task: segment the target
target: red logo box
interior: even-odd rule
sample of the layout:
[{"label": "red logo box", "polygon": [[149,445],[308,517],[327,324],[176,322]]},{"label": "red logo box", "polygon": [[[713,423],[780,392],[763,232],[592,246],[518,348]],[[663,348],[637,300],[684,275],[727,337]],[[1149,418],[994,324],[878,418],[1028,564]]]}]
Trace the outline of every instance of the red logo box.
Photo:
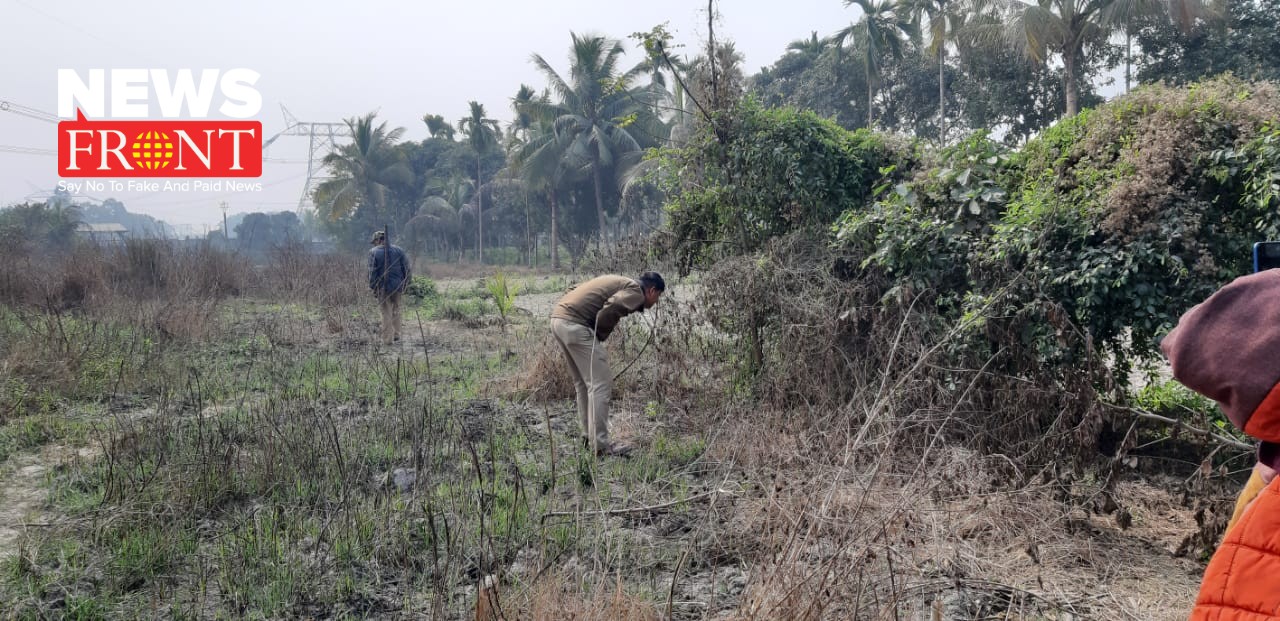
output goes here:
[{"label": "red logo box", "polygon": [[60,121],[58,125],[58,174],[62,177],[168,178],[259,177],[262,171],[262,124],[257,121],[208,121],[148,120],[140,121],[88,120],[77,110],[77,120]]}]

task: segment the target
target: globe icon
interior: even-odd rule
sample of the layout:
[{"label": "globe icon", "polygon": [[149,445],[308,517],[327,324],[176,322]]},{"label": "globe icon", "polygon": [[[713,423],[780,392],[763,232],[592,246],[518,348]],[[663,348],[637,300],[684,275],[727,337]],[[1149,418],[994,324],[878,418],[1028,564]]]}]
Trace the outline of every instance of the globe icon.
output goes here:
[{"label": "globe icon", "polygon": [[165,168],[170,164],[173,156],[173,143],[165,132],[149,130],[138,134],[132,144],[131,158],[136,166],[150,170],[157,170]]}]

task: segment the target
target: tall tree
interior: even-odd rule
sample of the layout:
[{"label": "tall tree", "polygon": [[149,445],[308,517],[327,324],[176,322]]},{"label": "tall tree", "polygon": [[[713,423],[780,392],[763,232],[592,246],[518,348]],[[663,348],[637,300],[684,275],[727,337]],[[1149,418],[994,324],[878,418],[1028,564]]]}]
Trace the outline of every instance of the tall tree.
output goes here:
[{"label": "tall tree", "polygon": [[475,187],[466,174],[459,170],[453,170],[448,177],[434,179],[430,184],[430,195],[424,198],[415,217],[406,224],[406,230],[419,237],[434,235],[457,243],[458,261],[461,262],[465,245],[463,241],[463,215]]},{"label": "tall tree", "polygon": [[359,206],[364,205],[373,210],[375,217],[388,217],[388,198],[392,185],[413,183],[413,172],[403,161],[403,153],[394,146],[404,132],[403,128],[388,129],[386,122],[374,126],[376,113],[370,113],[362,117],[347,119],[346,123],[352,134],[352,142],[341,145],[325,157],[323,163],[334,173],[334,177],[317,186],[314,198],[320,215],[327,221],[332,222],[349,217]]},{"label": "tall tree", "polygon": [[1010,14],[1002,33],[1006,40],[1036,62],[1044,63],[1050,55],[1057,55],[1063,64],[1066,114],[1071,117],[1080,111],[1080,79],[1085,71],[1086,52],[1090,47],[1106,45],[1110,35],[1132,20],[1145,16],[1160,16],[1171,19],[1184,28],[1190,28],[1197,19],[1207,17],[1212,13],[1198,0],[1037,0],[1031,4],[1018,0],[1005,0]]},{"label": "tall tree", "polygon": [[901,58],[904,46],[909,38],[915,35],[915,27],[910,18],[910,7],[897,0],[845,0],[845,7],[856,6],[862,11],[860,19],[849,26],[836,32],[832,37],[839,48],[851,41],[860,50],[867,82],[867,125],[872,126],[874,122],[873,111],[875,94],[886,56],[895,59]]},{"label": "tall tree", "polygon": [[574,163],[568,152],[571,138],[555,132],[555,109],[544,95],[539,97],[516,103],[517,108],[529,118],[528,139],[513,152],[512,164],[526,186],[546,193],[550,211],[550,255],[553,268],[559,268],[559,238],[558,231],[560,187],[574,168]]},{"label": "tall tree", "polygon": [[439,138],[451,141],[454,139],[454,128],[441,115],[427,114],[423,118],[429,133],[432,138]]},{"label": "tall tree", "polygon": [[786,46],[787,53],[795,52],[810,62],[816,60],[830,45],[830,41],[826,39],[818,37],[817,31],[811,31],[811,36],[807,39],[802,39],[794,40]]},{"label": "tall tree", "polygon": [[511,107],[515,116],[508,126],[508,139],[515,146],[527,142],[530,130],[534,123],[532,115],[527,109],[527,104],[537,97],[536,91],[530,86],[521,84],[517,92],[511,99]]},{"label": "tall tree", "polygon": [[915,10],[916,16],[923,24],[921,31],[928,34],[928,53],[933,54],[937,60],[939,115],[939,142],[945,145],[947,132],[945,68],[948,44],[952,43],[960,32],[969,13],[965,4],[966,0],[913,0],[911,7]]},{"label": "tall tree", "polygon": [[[470,115],[459,121],[459,128],[476,154],[476,188],[482,186],[484,182],[482,176],[482,160],[485,155],[498,146],[498,138],[501,134],[498,122],[492,119],[485,118],[485,111],[483,105],[475,101],[469,101]],[[477,254],[478,262],[483,263],[483,194],[477,191],[477,225],[478,229],[477,246]]]},{"label": "tall tree", "polygon": [[708,49],[709,55],[705,53],[697,56],[689,62],[689,81],[690,95],[696,99],[703,102],[711,112],[719,111],[730,108],[736,104],[745,90],[745,76],[742,69],[744,58],[732,40],[716,44],[714,50]]},{"label": "tall tree", "polygon": [[246,215],[233,229],[240,242],[241,248],[252,250],[263,250],[303,240],[302,222],[294,212],[283,211],[272,213],[254,212]]},{"label": "tall tree", "polygon": [[[676,72],[688,72],[688,66],[680,60],[669,58],[665,59],[654,55],[646,55],[646,58],[629,71],[628,75],[636,77],[648,77],[652,114],[654,118],[662,118],[664,114],[664,107],[670,110],[673,116],[678,119],[684,112],[683,107],[678,101],[683,95],[680,85],[681,80],[677,79]],[[641,39],[642,43],[647,33],[637,33],[632,36]]]},{"label": "tall tree", "polygon": [[[507,151],[510,156],[508,160],[512,175],[519,176],[518,164],[515,160],[515,156],[521,147],[528,142],[534,122],[533,115],[528,110],[528,105],[536,96],[536,91],[528,85],[522,84],[511,100],[511,108],[514,114],[514,118],[508,126]],[[526,227],[526,247],[532,254],[532,247],[531,217],[529,212],[528,185],[521,182],[521,191],[524,199]]]},{"label": "tall tree", "polygon": [[1140,20],[1134,31],[1141,54],[1138,63],[1138,77],[1141,82],[1162,81],[1177,84],[1184,84],[1229,71],[1239,78],[1256,81],[1267,80],[1280,81],[1280,17],[1280,0],[1236,0],[1226,3],[1220,20],[1199,23],[1189,31],[1181,31],[1166,20],[1154,19]]},{"label": "tall tree", "polygon": [[56,196],[47,203],[25,203],[11,206],[0,209],[0,239],[6,246],[15,247],[25,244],[48,244],[60,247],[69,246],[74,238],[75,232],[81,221],[80,208],[72,203],[69,196],[62,202]]},{"label": "tall tree", "polygon": [[860,72],[842,72],[842,60],[834,48],[829,47],[812,60],[800,53],[789,51],[779,58],[772,66],[764,68],[750,80],[751,92],[764,104],[775,107],[785,105],[812,110],[822,116],[832,118],[848,129],[865,125],[865,117],[860,114],[862,107],[855,104],[856,98],[865,101],[865,81]]},{"label": "tall tree", "polygon": [[640,150],[643,142],[651,143],[657,136],[631,133],[631,127],[645,127],[651,114],[650,90],[630,86],[635,76],[618,71],[618,64],[624,52],[621,42],[594,35],[579,35],[571,32],[570,67],[568,79],[563,78],[541,55],[534,54],[532,60],[548,81],[559,102],[532,102],[529,107],[542,115],[554,117],[554,132],[570,140],[567,148],[570,156],[581,157],[588,163],[593,183],[600,239],[606,234],[605,208],[602,187],[605,170],[614,167],[619,155]]}]

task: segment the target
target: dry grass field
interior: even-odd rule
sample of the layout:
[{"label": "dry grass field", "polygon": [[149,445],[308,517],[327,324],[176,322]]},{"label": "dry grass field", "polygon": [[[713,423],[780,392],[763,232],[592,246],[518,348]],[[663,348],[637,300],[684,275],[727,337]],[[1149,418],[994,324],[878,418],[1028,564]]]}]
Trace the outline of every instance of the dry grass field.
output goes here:
[{"label": "dry grass field", "polygon": [[405,310],[407,338],[390,348],[376,345],[377,308],[363,290],[360,259],[281,253],[257,268],[220,253],[138,244],[108,254],[87,249],[59,264],[6,263],[0,324],[0,618],[353,619],[988,619],[1185,619],[1205,560],[1196,536],[1220,519],[1243,459],[1174,436],[1147,437],[1122,460],[1075,467],[966,446],[951,440],[975,415],[942,409],[898,416],[912,398],[895,378],[846,378],[857,397],[839,406],[760,400],[738,383],[727,334],[707,324],[695,279],[671,281],[671,295],[653,312],[629,318],[608,347],[616,374],[614,433],[638,446],[632,458],[595,460],[580,448],[568,376],[548,340],[545,313],[574,275],[509,274],[518,292],[506,317],[482,282],[494,272],[433,267]]}]

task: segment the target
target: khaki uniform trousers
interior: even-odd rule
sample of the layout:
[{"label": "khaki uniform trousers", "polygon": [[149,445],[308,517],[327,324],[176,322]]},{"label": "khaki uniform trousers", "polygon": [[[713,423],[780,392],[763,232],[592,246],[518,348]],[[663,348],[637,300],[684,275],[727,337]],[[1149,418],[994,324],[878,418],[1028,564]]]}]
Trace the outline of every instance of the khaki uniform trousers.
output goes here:
[{"label": "khaki uniform trousers", "polygon": [[583,435],[591,441],[593,451],[608,447],[608,424],[612,379],[604,343],[597,342],[593,331],[587,327],[564,319],[554,318],[550,320],[552,333],[561,346],[566,356],[570,372],[575,384],[578,412]]},{"label": "khaki uniform trousers", "polygon": [[399,338],[401,333],[401,304],[402,292],[398,291],[392,293],[379,295],[379,300],[382,318],[380,336],[383,344],[391,344],[394,338]]}]

